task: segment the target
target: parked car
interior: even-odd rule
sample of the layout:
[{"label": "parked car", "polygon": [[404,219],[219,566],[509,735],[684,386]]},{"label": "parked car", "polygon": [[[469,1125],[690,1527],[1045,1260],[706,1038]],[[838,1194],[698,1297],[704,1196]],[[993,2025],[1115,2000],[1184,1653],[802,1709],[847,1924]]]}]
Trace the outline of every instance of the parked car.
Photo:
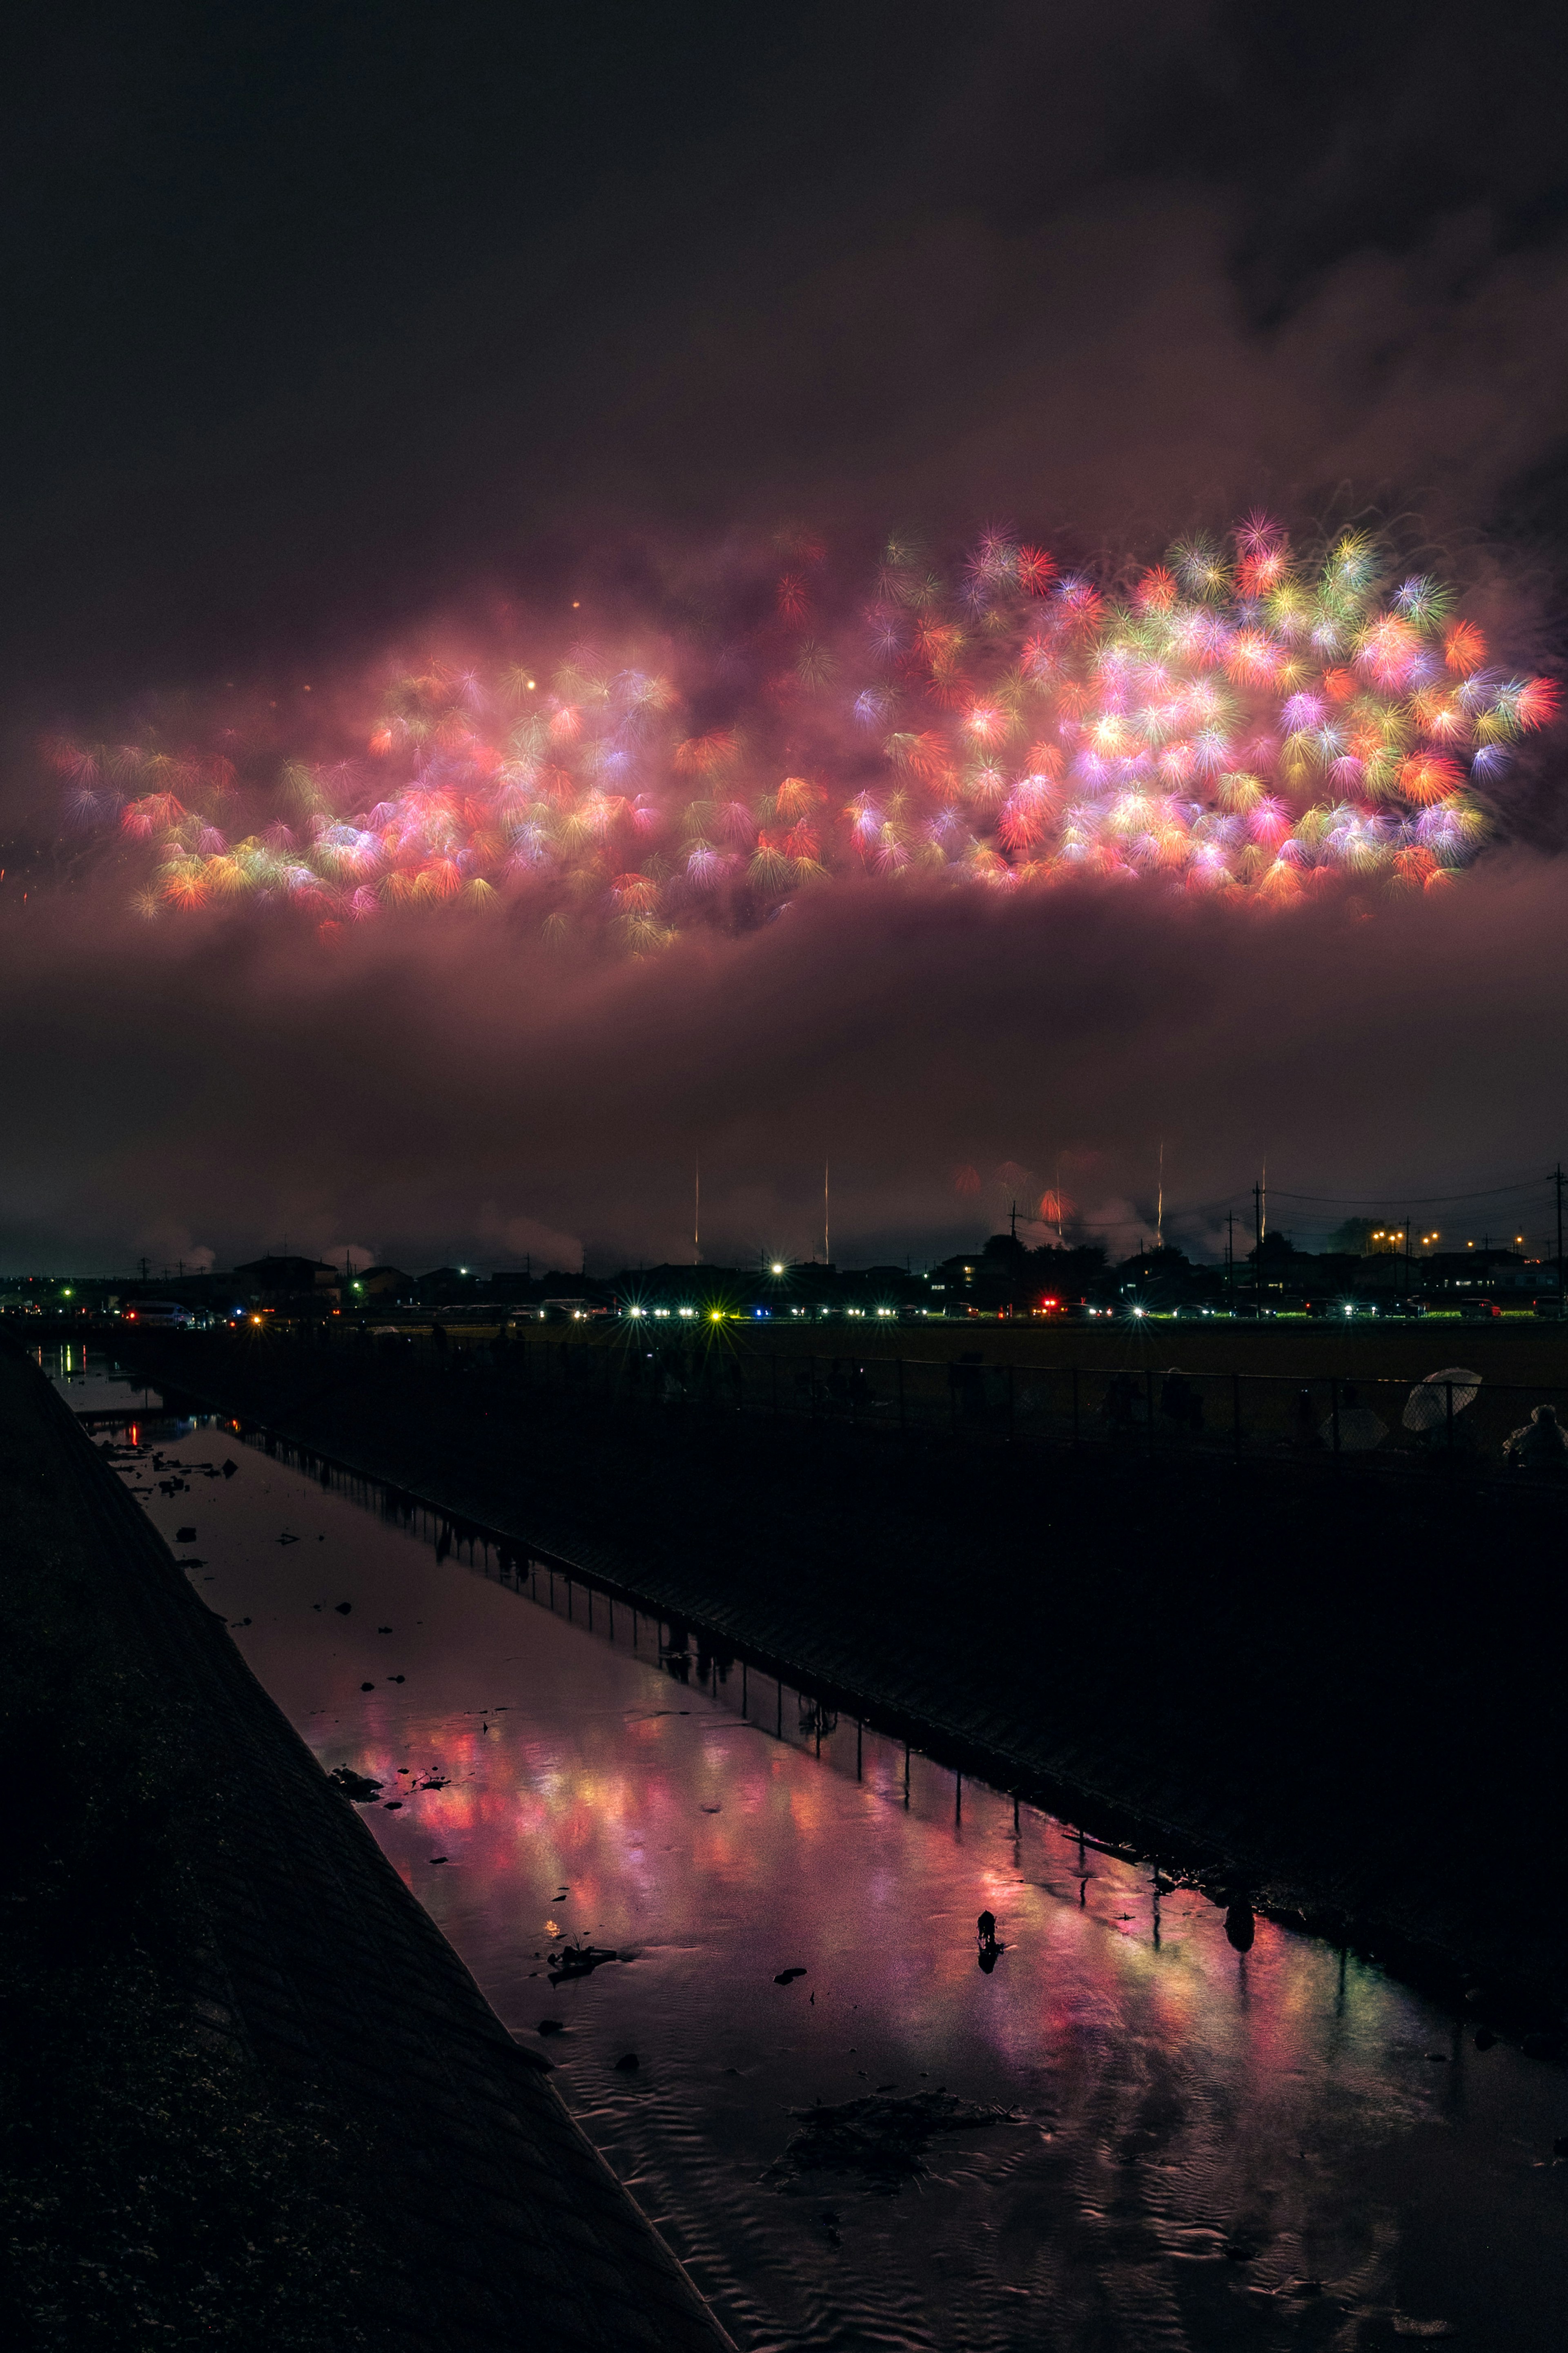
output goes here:
[{"label": "parked car", "polygon": [[136,1322],[151,1328],[189,1328],[195,1320],[191,1311],[178,1303],[156,1300],[138,1300],[124,1310],[124,1320]]}]

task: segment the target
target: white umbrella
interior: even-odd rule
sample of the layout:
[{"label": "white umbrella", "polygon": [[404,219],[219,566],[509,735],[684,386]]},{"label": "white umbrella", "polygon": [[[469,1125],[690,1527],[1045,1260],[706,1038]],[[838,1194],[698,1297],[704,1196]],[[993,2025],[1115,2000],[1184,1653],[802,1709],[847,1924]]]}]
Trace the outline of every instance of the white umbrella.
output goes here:
[{"label": "white umbrella", "polygon": [[1341,1406],[1337,1416],[1332,1413],[1322,1422],[1321,1433],[1324,1443],[1331,1446],[1337,1443],[1340,1451],[1370,1451],[1377,1446],[1387,1433],[1387,1427],[1371,1409],[1357,1405]]},{"label": "white umbrella", "polygon": [[1448,1366],[1430,1374],[1411,1391],[1401,1416],[1405,1428],[1416,1431],[1427,1431],[1447,1421],[1448,1389],[1451,1384],[1453,1411],[1457,1415],[1475,1401],[1483,1376],[1464,1366]]}]

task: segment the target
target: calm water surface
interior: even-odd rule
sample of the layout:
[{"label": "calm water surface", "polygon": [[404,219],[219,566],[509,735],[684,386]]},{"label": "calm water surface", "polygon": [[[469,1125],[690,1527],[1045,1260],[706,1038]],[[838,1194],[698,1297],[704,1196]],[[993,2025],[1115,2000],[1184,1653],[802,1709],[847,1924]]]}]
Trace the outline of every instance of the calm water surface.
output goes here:
[{"label": "calm water surface", "polygon": [[[1500,2044],[1482,2054],[1451,2020],[1366,1964],[1261,1920],[1245,1954],[1228,1943],[1222,1910],[1079,1840],[1072,1827],[969,1781],[841,1718],[835,1723],[753,1670],[660,1651],[660,1627],[584,1590],[538,1573],[537,1600],[236,1439],[220,1425],[154,1423],[156,1445],[189,1484],[166,1497],[145,1453],[121,1468],[179,1555],[260,1678],[329,1769],[344,1764],[385,1784],[366,1820],[513,2032],[548,2051],[573,2113],[684,2260],[740,2344],[759,2353],[1133,2353],[1133,2348],[1359,2348],[1440,2337],[1486,2348],[1560,2348],[1568,2336],[1568,2173],[1552,2146],[1568,2128],[1568,2076]],[[811,2105],[938,2091],[1005,2112],[996,2123],[931,2138],[921,2174],[893,2192],[854,2172],[801,2174],[781,2161]],[[53,1368],[78,1409],[127,1399],[126,1388],[79,1356]],[[622,1956],[576,1981],[548,1981],[563,1936]],[[992,1910],[1005,1951],[988,1973],[977,1967],[975,1917]],[[238,1462],[226,1482],[195,1466]]]}]

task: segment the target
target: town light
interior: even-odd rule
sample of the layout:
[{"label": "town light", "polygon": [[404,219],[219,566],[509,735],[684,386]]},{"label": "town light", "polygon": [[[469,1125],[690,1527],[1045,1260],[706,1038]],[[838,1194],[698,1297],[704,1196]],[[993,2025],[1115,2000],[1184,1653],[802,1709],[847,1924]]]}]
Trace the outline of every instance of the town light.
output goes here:
[{"label": "town light", "polygon": [[771,1272],[775,1276],[781,1276],[785,1271],[784,1263],[775,1261],[771,1263]]}]

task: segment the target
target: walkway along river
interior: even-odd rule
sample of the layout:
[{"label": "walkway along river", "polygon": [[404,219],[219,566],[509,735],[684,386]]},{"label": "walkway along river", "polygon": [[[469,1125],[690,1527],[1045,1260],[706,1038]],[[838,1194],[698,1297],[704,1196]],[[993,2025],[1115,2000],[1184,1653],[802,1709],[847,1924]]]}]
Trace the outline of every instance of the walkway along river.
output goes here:
[{"label": "walkway along river", "polygon": [[[510,1586],[477,1572],[437,1523],[402,1525],[209,1422],[126,1429],[121,1471],[321,1763],[382,1785],[365,1812],[383,1847],[514,2032],[549,2052],[574,2112],[746,2348],[996,2353],[1047,2348],[1368,2347],[1433,2336],[1517,2352],[1558,2346],[1568,2281],[1568,2168],[1552,2153],[1568,2123],[1563,2073],[1469,2030],[1352,1957],[1190,1889],[771,1681],[683,1641],[684,1630],[527,1567]],[[68,1379],[73,1405],[109,1404],[111,1388]],[[976,1945],[981,1913],[994,1915],[995,1943]]]}]

